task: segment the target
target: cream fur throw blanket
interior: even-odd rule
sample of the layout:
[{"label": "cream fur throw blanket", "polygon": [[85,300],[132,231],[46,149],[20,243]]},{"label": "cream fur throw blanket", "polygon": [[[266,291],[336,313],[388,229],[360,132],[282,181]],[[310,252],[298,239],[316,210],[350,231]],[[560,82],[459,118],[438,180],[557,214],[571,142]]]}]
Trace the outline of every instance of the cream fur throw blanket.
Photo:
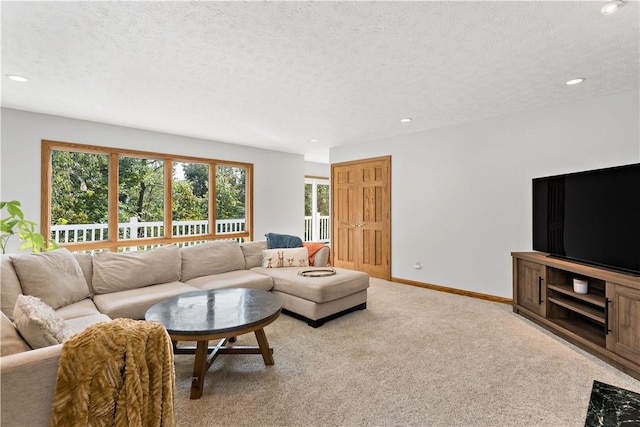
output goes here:
[{"label": "cream fur throw blanket", "polygon": [[51,417],[49,426],[175,426],[173,400],[175,385],[175,375],[171,340],[161,323],[122,319],[116,320],[94,324],[65,342],[62,350]]}]

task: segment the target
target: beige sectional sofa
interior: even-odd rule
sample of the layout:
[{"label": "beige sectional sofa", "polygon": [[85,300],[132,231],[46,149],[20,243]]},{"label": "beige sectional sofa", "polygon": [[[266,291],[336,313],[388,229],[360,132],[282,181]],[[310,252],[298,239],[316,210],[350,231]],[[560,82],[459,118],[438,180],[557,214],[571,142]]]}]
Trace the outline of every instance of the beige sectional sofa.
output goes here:
[{"label": "beige sectional sofa", "polygon": [[[95,323],[120,317],[142,319],[150,306],[166,298],[189,292],[219,288],[246,287],[271,291],[282,299],[284,312],[305,320],[315,328],[328,320],[348,312],[366,308],[366,296],[370,278],[364,273],[341,269],[334,276],[308,278],[297,273],[310,267],[288,267],[265,262],[266,241],[239,243],[232,241],[217,241],[180,248],[170,245],[147,251],[123,253],[100,252],[95,254],[71,253],[64,249],[40,254],[2,255],[1,303],[2,339],[0,343],[1,415],[0,424],[4,426],[47,425],[55,386],[57,370],[62,344],[55,344],[33,349],[24,338],[34,331],[25,328],[21,311],[19,319],[14,319],[14,309],[19,299],[21,305],[28,297],[19,297],[24,294],[37,297],[53,309],[55,316],[64,319],[65,334],[72,335]],[[326,265],[328,249],[315,254],[316,266]],[[284,259],[279,250],[278,259]]]}]

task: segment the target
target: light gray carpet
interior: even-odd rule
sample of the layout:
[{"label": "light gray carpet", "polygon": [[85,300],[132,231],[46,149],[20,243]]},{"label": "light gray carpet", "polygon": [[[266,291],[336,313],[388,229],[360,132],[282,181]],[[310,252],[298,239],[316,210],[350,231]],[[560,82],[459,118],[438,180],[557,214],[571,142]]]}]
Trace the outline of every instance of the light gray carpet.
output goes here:
[{"label": "light gray carpet", "polygon": [[[379,280],[372,279],[367,310],[355,312],[329,322],[315,330],[306,323],[283,314],[265,330],[274,350],[275,366],[265,366],[260,355],[221,355],[207,373],[203,397],[197,401],[188,399],[193,356],[176,355],[177,394],[175,399],[178,426],[384,426],[405,425],[428,426],[584,426],[593,379],[640,393],[640,382],[547,332],[512,312],[511,306]],[[255,345],[255,336],[250,334],[239,337],[238,345]]]}]

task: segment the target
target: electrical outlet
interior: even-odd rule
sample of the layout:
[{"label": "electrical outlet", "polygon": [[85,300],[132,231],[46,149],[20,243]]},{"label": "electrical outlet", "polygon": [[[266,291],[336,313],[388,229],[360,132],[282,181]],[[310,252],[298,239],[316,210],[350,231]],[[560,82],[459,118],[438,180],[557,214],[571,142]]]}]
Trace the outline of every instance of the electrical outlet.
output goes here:
[{"label": "electrical outlet", "polygon": [[421,269],[422,267],[422,265],[420,261],[416,261],[414,265],[414,268],[417,269]]}]

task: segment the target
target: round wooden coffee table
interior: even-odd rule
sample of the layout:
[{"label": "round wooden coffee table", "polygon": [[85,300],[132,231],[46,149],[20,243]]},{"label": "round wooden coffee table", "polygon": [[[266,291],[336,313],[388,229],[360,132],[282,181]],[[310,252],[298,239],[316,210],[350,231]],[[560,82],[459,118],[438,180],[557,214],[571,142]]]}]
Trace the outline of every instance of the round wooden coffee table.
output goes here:
[{"label": "round wooden coffee table", "polygon": [[[271,293],[255,289],[233,288],[193,292],[170,298],[153,305],[145,314],[145,319],[149,321],[159,321],[165,326],[172,340],[175,354],[195,354],[190,399],[197,399],[201,397],[206,372],[219,354],[261,354],[266,365],[274,365],[273,350],[269,345],[263,328],[277,319],[282,307],[279,298]],[[254,332],[259,346],[226,346],[230,342],[235,341],[235,336]],[[177,341],[197,341],[196,346],[187,347],[177,346]],[[209,346],[209,340],[220,340],[216,346]]]}]

